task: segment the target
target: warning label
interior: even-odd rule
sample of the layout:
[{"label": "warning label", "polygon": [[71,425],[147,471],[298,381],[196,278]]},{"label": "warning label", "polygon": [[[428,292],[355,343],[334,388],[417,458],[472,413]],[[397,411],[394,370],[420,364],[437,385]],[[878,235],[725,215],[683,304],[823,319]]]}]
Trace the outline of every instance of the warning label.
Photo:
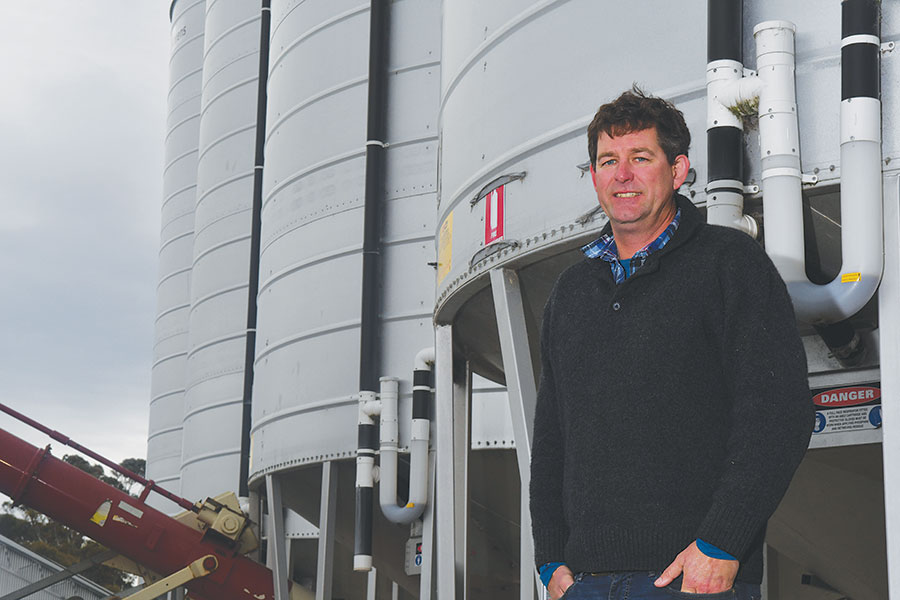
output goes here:
[{"label": "warning label", "polygon": [[880,397],[880,383],[870,383],[859,386],[822,389],[814,390],[814,401],[817,411],[813,434],[819,434],[878,429],[882,424]]},{"label": "warning label", "polygon": [[453,211],[444,220],[439,231],[438,246],[438,258],[437,281],[439,285],[449,273],[452,266],[452,261]]}]

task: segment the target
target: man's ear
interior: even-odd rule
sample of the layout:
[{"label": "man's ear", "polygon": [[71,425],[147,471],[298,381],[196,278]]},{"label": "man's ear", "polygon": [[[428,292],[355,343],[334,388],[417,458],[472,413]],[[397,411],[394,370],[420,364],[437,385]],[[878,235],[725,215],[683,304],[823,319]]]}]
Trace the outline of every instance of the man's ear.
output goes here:
[{"label": "man's ear", "polygon": [[673,172],[673,188],[676,190],[681,187],[687,177],[688,172],[690,168],[690,161],[686,155],[681,154],[677,156],[672,166]]}]

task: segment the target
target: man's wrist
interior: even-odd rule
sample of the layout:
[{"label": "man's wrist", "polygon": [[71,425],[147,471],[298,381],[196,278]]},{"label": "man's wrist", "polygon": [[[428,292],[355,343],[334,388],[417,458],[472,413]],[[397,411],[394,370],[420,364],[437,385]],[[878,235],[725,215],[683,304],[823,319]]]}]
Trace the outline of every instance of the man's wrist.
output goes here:
[{"label": "man's wrist", "polygon": [[719,548],[697,537],[696,544],[698,549],[705,555],[709,557],[721,560],[738,560],[734,556]]},{"label": "man's wrist", "polygon": [[564,565],[566,563],[560,562],[551,562],[543,565],[539,568],[539,572],[540,578],[544,586],[548,587],[554,573],[559,567]]}]

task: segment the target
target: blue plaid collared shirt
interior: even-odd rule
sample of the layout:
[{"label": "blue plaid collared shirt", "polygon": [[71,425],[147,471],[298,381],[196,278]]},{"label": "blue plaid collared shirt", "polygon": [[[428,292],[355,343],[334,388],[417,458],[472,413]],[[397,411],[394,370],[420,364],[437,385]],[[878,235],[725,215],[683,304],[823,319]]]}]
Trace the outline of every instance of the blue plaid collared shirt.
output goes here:
[{"label": "blue plaid collared shirt", "polygon": [[674,218],[664,231],[653,241],[633,255],[628,264],[628,274],[625,270],[625,266],[620,261],[616,244],[612,234],[605,234],[598,239],[580,248],[588,258],[600,258],[609,263],[616,284],[621,284],[644,264],[650,254],[661,249],[671,240],[678,228],[681,216],[681,211],[679,207]]}]

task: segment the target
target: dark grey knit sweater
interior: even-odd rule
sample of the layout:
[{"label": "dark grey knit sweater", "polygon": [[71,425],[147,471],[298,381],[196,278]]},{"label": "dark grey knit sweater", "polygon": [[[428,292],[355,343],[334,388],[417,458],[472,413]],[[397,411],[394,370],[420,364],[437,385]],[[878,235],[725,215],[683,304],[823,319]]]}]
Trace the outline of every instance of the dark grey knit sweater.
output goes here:
[{"label": "dark grey knit sweater", "polygon": [[676,196],[683,220],[673,239],[623,284],[615,285],[607,262],[589,258],[567,269],[559,278],[546,305],[542,329],[542,372],[535,420],[530,493],[536,563],[565,562],[575,571],[662,571],[691,541],[700,538],[740,559],[739,580],[758,583],[762,574],[762,545],[766,522],[780,501],[806,449],[814,421],[805,357],[786,288],[768,257],[754,241],[739,231],[705,224],[698,210],[686,198]]}]

